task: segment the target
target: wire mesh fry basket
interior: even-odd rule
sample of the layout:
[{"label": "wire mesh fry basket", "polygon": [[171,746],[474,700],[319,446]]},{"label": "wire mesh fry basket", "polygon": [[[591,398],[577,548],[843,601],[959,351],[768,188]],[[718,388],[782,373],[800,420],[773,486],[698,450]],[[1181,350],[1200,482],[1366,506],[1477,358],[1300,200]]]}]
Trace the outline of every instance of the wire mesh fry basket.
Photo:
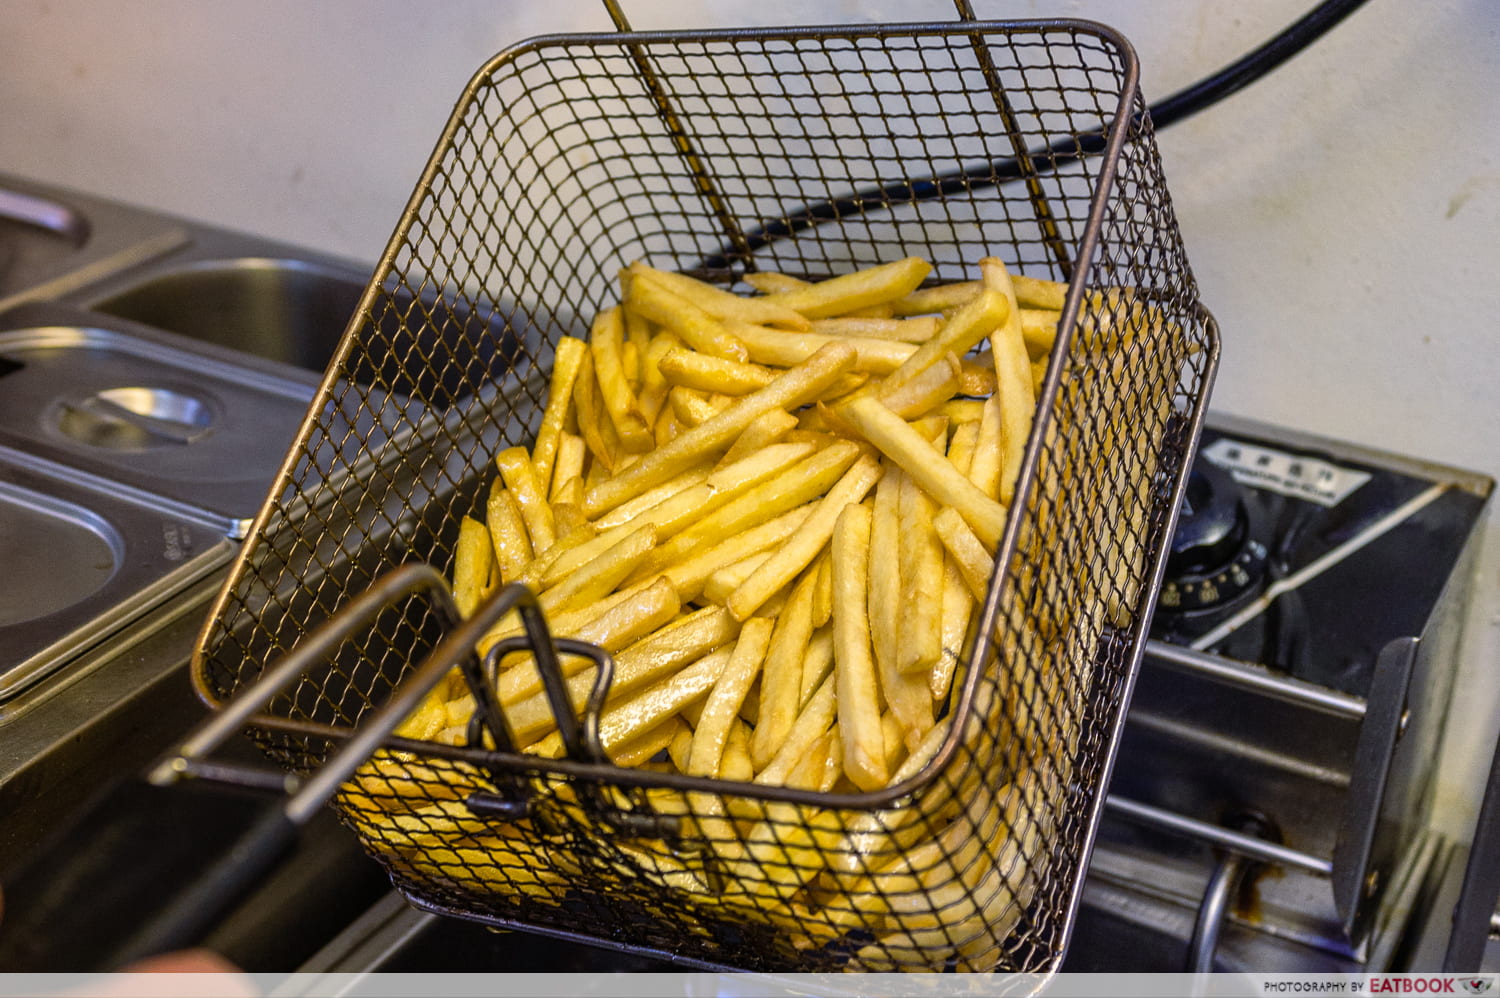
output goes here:
[{"label": "wire mesh fry basket", "polygon": [[[504,722],[485,708],[458,742],[392,737],[341,789],[334,804],[402,891],[418,906],[488,923],[581,937],[702,965],[757,970],[1056,970],[1064,951],[1173,520],[1217,359],[1217,335],[1185,260],[1127,42],[1098,24],[1052,21],[556,36],[525,42],[484,65],[463,93],[362,300],[297,440],[207,623],[193,664],[201,695],[222,704],[394,567],[416,561],[451,570],[460,519],[482,507],[498,450],[530,443],[540,424],[556,344],[612,302],[617,272],[636,259],[731,286],[755,270],[816,279],[912,255],[930,261],[935,283],[970,279],[981,256],[1068,285],[1055,343],[989,591],[958,666],[942,721],[880,791],[828,792],[611,766],[598,752],[598,694],[575,725],[555,702],[569,752],[556,760],[510,751]],[[257,738],[287,769],[312,772],[450,635],[454,621],[428,592],[401,595],[276,698],[256,722]],[[483,705],[497,655],[468,654],[462,679]]]}]

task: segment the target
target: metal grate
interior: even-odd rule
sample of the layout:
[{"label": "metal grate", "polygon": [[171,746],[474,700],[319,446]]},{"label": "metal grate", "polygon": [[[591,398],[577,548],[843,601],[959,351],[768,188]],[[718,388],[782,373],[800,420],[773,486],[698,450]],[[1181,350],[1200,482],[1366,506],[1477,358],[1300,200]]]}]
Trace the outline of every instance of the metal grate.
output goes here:
[{"label": "metal grate", "polygon": [[[403,561],[451,569],[458,521],[481,503],[497,450],[529,442],[539,422],[555,343],[611,303],[617,270],[637,259],[732,285],[746,271],[773,269],[813,279],[911,255],[931,261],[935,281],[972,279],[976,260],[994,254],[1022,273],[1069,282],[1067,302],[981,624],[958,672],[947,737],[897,787],[874,794],[823,794],[493,752],[395,739],[337,799],[343,816],[407,894],[433,910],[745,969],[966,969],[1052,972],[1061,960],[1171,525],[1217,358],[1217,334],[1188,269],[1127,43],[1097,24],[1057,21],[561,36],[521,43],[482,68],[462,95],[365,294],[288,461],[232,572],[194,658],[199,691],[216,703],[234,695],[357,592]],[[288,767],[309,770],[434,648],[444,629],[432,607],[413,596],[277,702],[261,738]],[[985,166],[1016,159],[1025,184]],[[723,815],[742,830],[729,850]]]}]

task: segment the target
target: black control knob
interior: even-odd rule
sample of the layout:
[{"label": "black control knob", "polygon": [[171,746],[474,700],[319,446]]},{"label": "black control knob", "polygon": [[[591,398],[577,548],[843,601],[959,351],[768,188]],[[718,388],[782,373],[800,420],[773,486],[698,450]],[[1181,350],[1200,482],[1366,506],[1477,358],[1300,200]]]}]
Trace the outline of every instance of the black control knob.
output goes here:
[{"label": "black control knob", "polygon": [[1230,472],[1205,459],[1199,459],[1190,474],[1177,527],[1171,543],[1163,586],[1158,603],[1160,612],[1200,616],[1238,606],[1261,588],[1266,577],[1267,553],[1265,545],[1253,535],[1243,492]]}]

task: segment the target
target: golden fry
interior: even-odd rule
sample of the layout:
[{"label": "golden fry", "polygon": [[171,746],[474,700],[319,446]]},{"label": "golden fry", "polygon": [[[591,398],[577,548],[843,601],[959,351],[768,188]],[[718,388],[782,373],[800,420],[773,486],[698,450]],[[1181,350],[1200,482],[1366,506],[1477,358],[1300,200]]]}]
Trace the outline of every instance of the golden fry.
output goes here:
[{"label": "golden fry", "polygon": [[466,515],[460,521],[458,538],[455,545],[452,594],[460,614],[465,617],[469,616],[487,593],[494,560],[494,550],[486,525]]},{"label": "golden fry", "polygon": [[593,356],[591,352],[584,357],[579,375],[574,384],[574,405],[579,431],[585,442],[588,450],[601,468],[614,471],[619,458],[620,450],[618,435],[603,409],[594,368]]},{"label": "golden fry", "polygon": [[678,336],[693,349],[715,356],[740,361],[747,359],[745,348],[726,330],[724,325],[697,305],[670,290],[650,272],[636,272],[631,275],[625,306]]},{"label": "golden fry", "polygon": [[694,775],[717,776],[730,729],[737,719],[740,708],[752,685],[759,676],[771,639],[774,622],[767,619],[754,619],[745,623],[729,660],[709,695],[692,736],[691,748],[687,763],[681,771]]},{"label": "golden fry", "polygon": [[983,403],[968,479],[989,498],[998,498],[1003,451],[1001,442],[1002,424],[999,398],[991,397]]},{"label": "golden fry", "polygon": [[679,425],[686,427],[697,427],[722,411],[712,404],[706,394],[680,385],[671,388],[668,394],[668,402]]},{"label": "golden fry", "polygon": [[944,454],[936,450],[908,424],[874,398],[861,398],[840,407],[843,415],[858,427],[862,435],[911,476],[937,502],[957,508],[984,542],[997,548],[1006,518],[1005,509],[953,468]]},{"label": "golden fry", "polygon": [[556,585],[541,592],[537,600],[544,610],[550,613],[588,603],[609,594],[643,561],[656,545],[657,535],[655,526],[647,525],[632,533],[605,551],[596,559],[573,572]]},{"label": "golden fry", "polygon": [[[585,465],[588,454],[587,446],[582,437],[565,431],[559,435],[553,466],[549,491],[549,497],[554,503],[562,488],[574,479],[581,480],[585,470]],[[538,474],[538,485],[546,484]]]},{"label": "golden fry", "polygon": [[764,294],[772,294],[807,287],[810,282],[788,275],[776,272],[752,272],[744,275],[742,280],[756,290]]},{"label": "golden fry", "polygon": [[659,484],[728,446],[755,419],[772,409],[790,409],[810,401],[841,376],[854,368],[854,349],[834,342],[800,365],[786,372],[765,388],[746,396],[703,424],[679,435],[618,475],[591,488],[585,499],[584,511],[593,518]]},{"label": "golden fry", "polygon": [[1057,325],[1060,320],[1060,312],[1051,310],[1020,308],[1022,334],[1027,346],[1028,352],[1033,361],[1047,356],[1051,350],[1057,336]]},{"label": "golden fry", "polygon": [[550,489],[554,459],[557,453],[560,437],[566,426],[573,395],[573,388],[588,348],[583,341],[567,336],[560,338],[555,348],[548,399],[532,452],[532,460],[540,487],[546,492]]},{"label": "golden fry", "polygon": [[796,532],[749,575],[729,597],[725,605],[736,619],[743,621],[817,558],[832,537],[835,522],[845,506],[859,503],[880,478],[882,469],[878,461],[867,455],[859,459],[830,490]]},{"label": "golden fry", "polygon": [[795,588],[776,625],[761,673],[759,710],[750,748],[752,761],[757,770],[764,769],[781,748],[798,715],[801,698],[801,682],[803,658],[812,632],[812,604],[814,583],[804,578]]},{"label": "golden fry", "polygon": [[594,371],[604,408],[624,449],[638,454],[649,449],[653,443],[651,429],[640,411],[637,399],[625,372],[622,357],[624,322],[621,309],[617,306],[599,312],[592,325],[590,343]]},{"label": "golden fry", "polygon": [[809,321],[796,311],[767,299],[741,296],[683,274],[662,271],[651,268],[642,263],[636,263],[629,269],[636,274],[645,272],[675,294],[689,301],[711,316],[723,322],[734,321],[783,326],[794,329],[806,329]]},{"label": "golden fry", "polygon": [[[700,659],[668,678],[630,699],[605,710],[600,719],[600,741],[607,752],[674,716],[685,707],[703,698],[709,693],[732,653],[732,647],[724,647]],[[562,738],[554,731],[532,748],[533,753],[555,759],[563,754]]]},{"label": "golden fry", "polygon": [[912,476],[906,475],[903,480],[898,506],[899,535],[898,560],[901,586],[900,607],[902,622],[896,649],[895,666],[900,673],[929,672],[941,656],[941,609],[943,554],[933,523],[934,508],[932,502]]},{"label": "golden fry", "polygon": [[902,260],[835,277],[803,287],[767,295],[770,301],[794,309],[810,319],[839,315],[886,303],[902,297],[916,289],[931,271],[931,265],[921,258],[909,257]]},{"label": "golden fry", "polygon": [[[860,445],[842,440],[814,453],[786,470],[775,480],[763,482],[674,536],[664,544],[647,565],[647,571],[657,572],[704,546],[718,543],[725,538],[771,519],[825,493],[860,455]],[[778,447],[793,447],[797,444],[783,444]]]},{"label": "golden fry", "polygon": [[496,464],[508,490],[519,508],[533,551],[544,551],[556,541],[554,522],[551,509],[541,488],[531,461],[524,448],[517,446],[502,451],[496,458]]},{"label": "golden fry", "polygon": [[785,410],[776,409],[765,413],[749,424],[739,435],[721,460],[719,466],[724,467],[780,441],[798,425],[798,418]]},{"label": "golden fry", "polygon": [[879,394],[885,405],[904,419],[914,419],[927,414],[945,403],[961,390],[963,365],[951,351],[905,383],[887,390],[883,387]]},{"label": "golden fry", "polygon": [[987,593],[990,577],[994,569],[994,555],[987,550],[957,511],[949,508],[938,513],[933,521],[938,537],[953,560],[970,592],[976,600],[983,601]]},{"label": "golden fry", "polygon": [[821,628],[831,619],[832,607],[831,574],[831,554],[826,548],[820,555],[811,570],[817,573],[812,615],[814,628]]},{"label": "golden fry", "polygon": [[493,482],[486,506],[486,524],[490,534],[501,581],[505,583],[517,581],[533,559],[533,551],[519,507],[511,494],[504,486],[503,478],[498,478]]},{"label": "golden fry", "polygon": [[937,335],[919,346],[881,385],[882,396],[909,382],[927,368],[950,353],[961,357],[1003,323],[1012,312],[1003,296],[986,290],[965,305],[944,324]]},{"label": "golden fry", "polygon": [[1004,295],[1012,304],[1011,314],[992,337],[997,396],[1000,400],[1002,422],[1001,443],[1003,451],[999,499],[1003,505],[1010,505],[1036,409],[1036,399],[1032,384],[1030,360],[1022,333],[1014,283],[1002,261],[988,256],[980,262],[986,287]]},{"label": "golden fry", "polygon": [[844,771],[860,790],[877,790],[888,782],[880,714],[878,682],[870,646],[870,631],[866,603],[870,541],[871,513],[866,505],[847,505],[840,513],[832,540],[834,655],[838,721],[842,739]]},{"label": "golden fry", "polygon": [[855,349],[856,360],[852,370],[876,374],[887,374],[896,370],[919,349],[918,345],[894,340],[829,335],[811,332],[790,332],[762,326],[736,325],[731,329],[745,347],[751,360],[757,363],[779,367],[789,367],[803,362],[831,343],[843,343]]},{"label": "golden fry", "polygon": [[663,377],[672,385],[704,391],[740,396],[765,387],[775,378],[776,372],[761,366],[718,358],[682,348],[676,348],[667,352],[660,360],[658,365]]},{"label": "golden fry", "polygon": [[793,768],[804,756],[812,744],[830,728],[837,716],[836,677],[830,674],[801,708],[788,728],[779,748],[764,766],[759,767],[753,782],[765,785],[782,785]]},{"label": "golden fry", "polygon": [[907,319],[885,318],[862,318],[845,316],[813,320],[809,331],[819,334],[833,336],[843,336],[921,344],[936,335],[941,324],[936,316],[923,316]]},{"label": "golden fry", "polygon": [[1063,309],[1068,287],[1065,283],[1018,274],[1014,274],[1011,279],[1017,300],[1021,305],[1035,309],[1042,309],[1059,312]]},{"label": "golden fry", "polygon": [[920,289],[892,302],[893,311],[899,316],[917,316],[951,311],[967,304],[979,294],[982,284],[978,281],[966,281]]}]

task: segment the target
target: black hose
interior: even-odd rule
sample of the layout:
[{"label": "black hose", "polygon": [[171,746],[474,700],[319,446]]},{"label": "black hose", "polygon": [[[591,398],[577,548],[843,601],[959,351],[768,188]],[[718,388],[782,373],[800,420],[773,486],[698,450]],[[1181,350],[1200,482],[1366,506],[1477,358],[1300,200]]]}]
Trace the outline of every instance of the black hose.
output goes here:
[{"label": "black hose", "polygon": [[[701,270],[728,270],[732,259],[819,224],[890,207],[994,186],[1022,178],[1025,174],[1015,157],[941,174],[931,180],[904,182],[868,188],[839,199],[807,205],[746,234],[738,250],[726,247],[700,264]],[[1215,104],[1264,77],[1302,51],[1364,4],[1367,0],[1326,0],[1262,45],[1217,72],[1147,107],[1154,128],[1165,128]],[[1082,157],[1102,151],[1106,143],[1102,131],[1091,131],[1067,138],[1029,156],[1033,172],[1049,172]]]}]

